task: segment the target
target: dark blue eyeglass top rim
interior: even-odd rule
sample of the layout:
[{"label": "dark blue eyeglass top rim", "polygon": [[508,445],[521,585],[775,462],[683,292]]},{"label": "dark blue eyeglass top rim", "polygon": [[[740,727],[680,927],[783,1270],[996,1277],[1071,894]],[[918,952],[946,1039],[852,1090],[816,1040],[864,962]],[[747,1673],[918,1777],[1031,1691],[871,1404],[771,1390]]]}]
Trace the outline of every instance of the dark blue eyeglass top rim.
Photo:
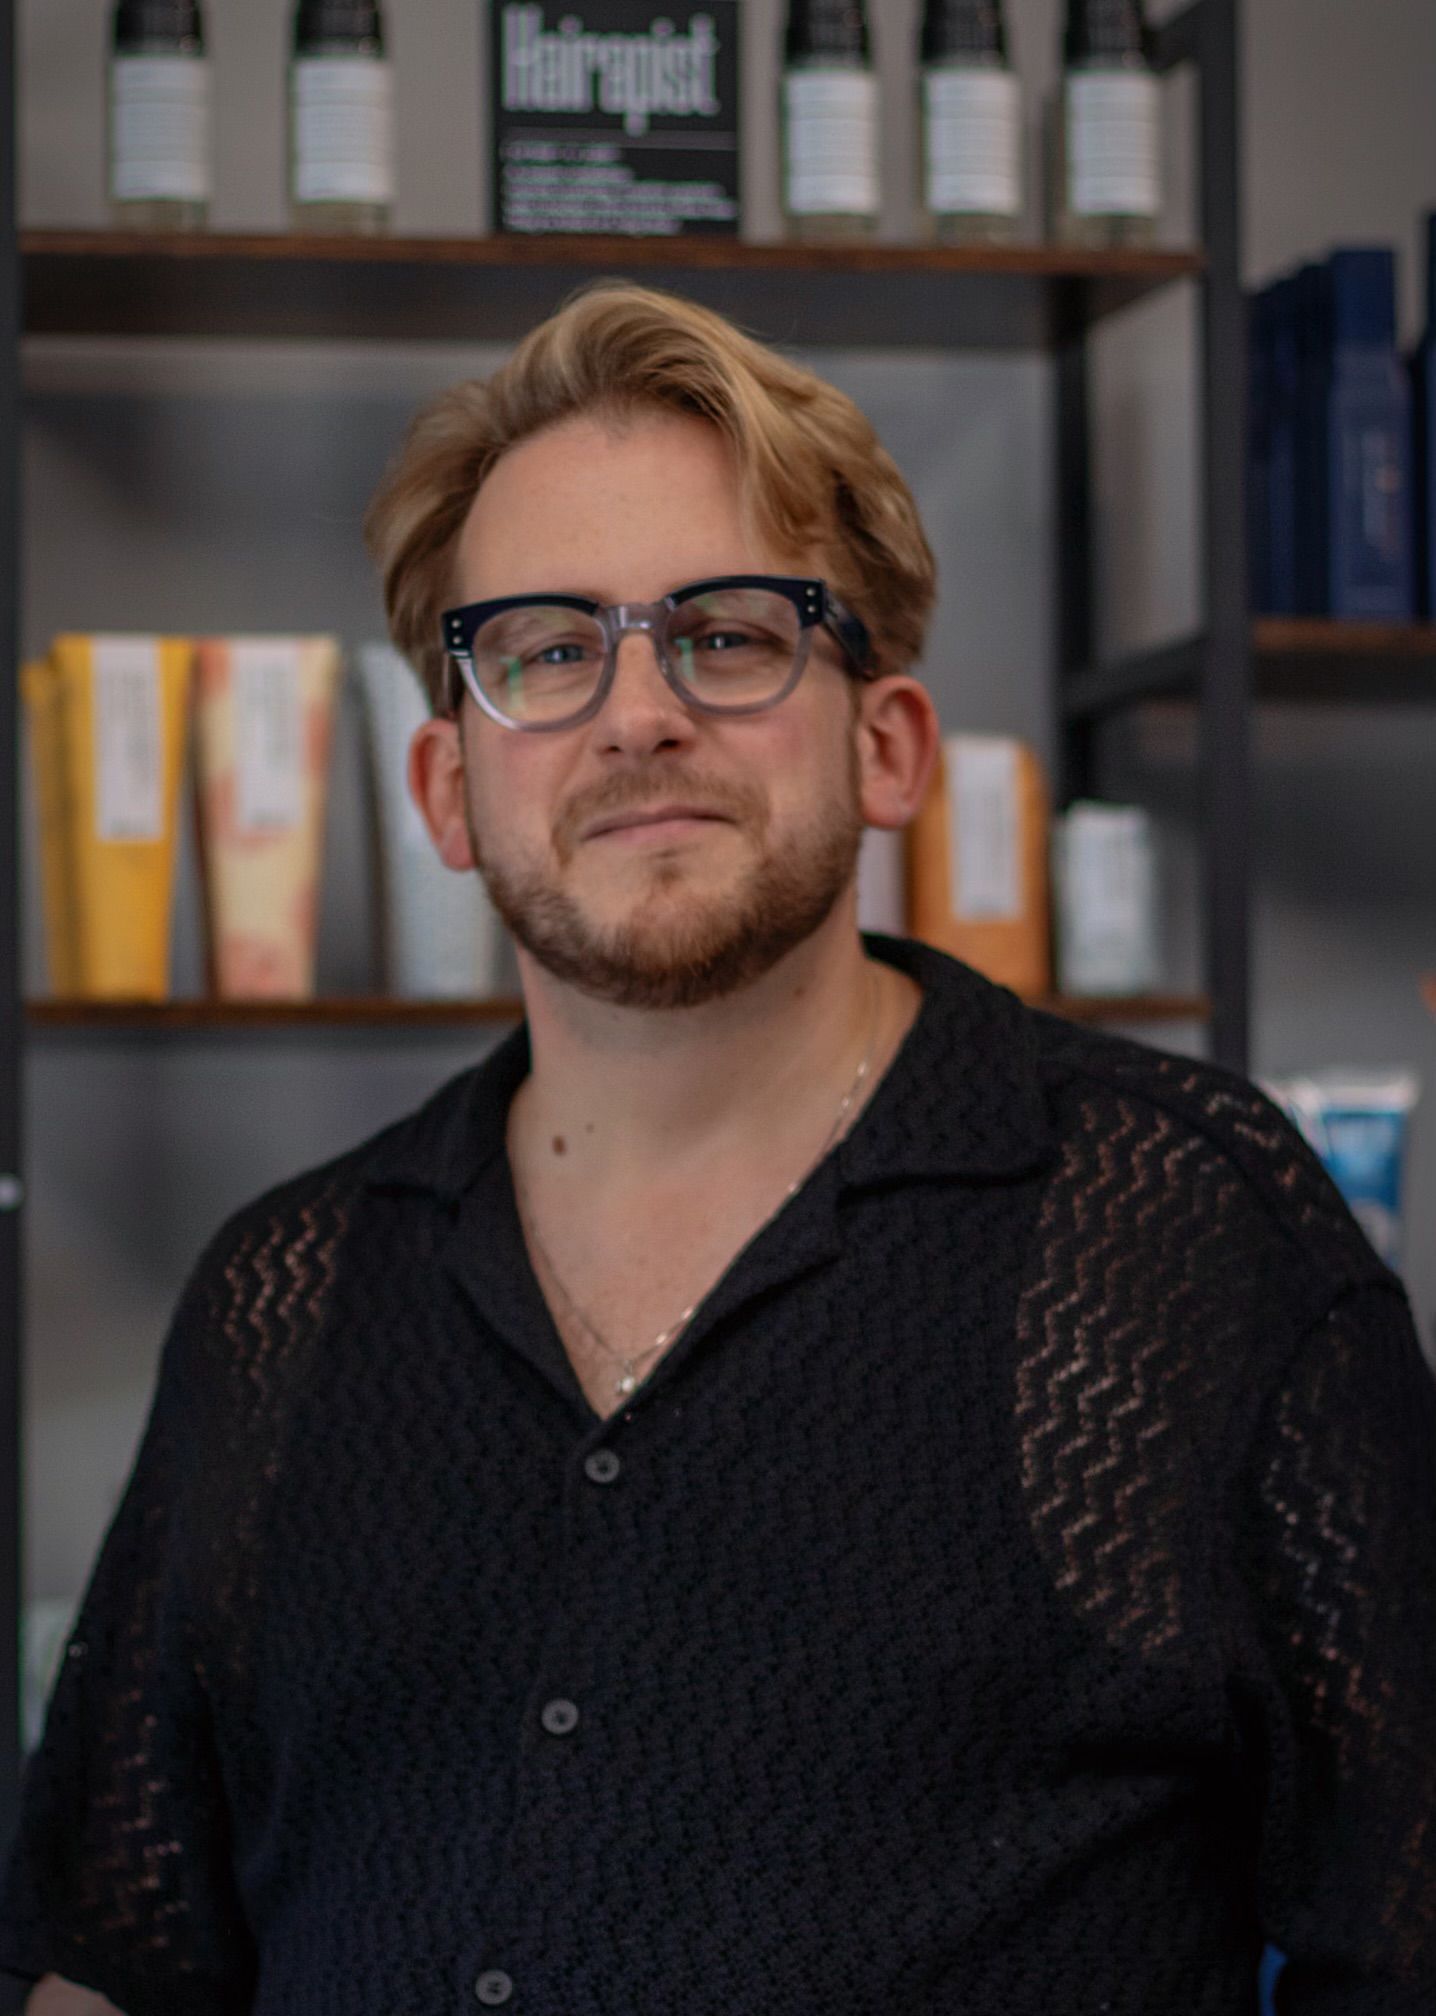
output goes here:
[{"label": "dark blue eyeglass top rim", "polygon": [[[821,579],[754,574],[719,576],[681,586],[660,599],[670,606],[694,596],[732,587],[756,587],[783,594],[795,607],[805,628],[824,623],[839,640],[860,677],[871,676],[871,637],[863,621],[845,606]],[[557,593],[517,595],[486,600],[445,612],[442,619],[445,653],[461,656],[470,653],[473,636],[482,622],[509,609],[545,602],[595,616],[603,605],[591,598]]]}]

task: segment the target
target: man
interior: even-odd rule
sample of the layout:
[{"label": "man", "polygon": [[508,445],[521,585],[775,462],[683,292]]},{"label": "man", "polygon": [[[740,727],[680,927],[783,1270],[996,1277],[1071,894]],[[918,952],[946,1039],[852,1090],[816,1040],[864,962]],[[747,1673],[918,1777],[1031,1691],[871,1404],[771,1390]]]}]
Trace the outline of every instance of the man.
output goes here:
[{"label": "man", "polygon": [[1298,1136],[1244,1078],[1064,1023],[925,947],[857,934],[853,872],[864,827],[900,828],[921,802],[938,731],[914,664],[933,599],[933,564],[903,480],[848,400],[707,312],[649,291],[608,285],[580,293],[487,383],[458,387],[418,419],[369,519],[394,631],[435,703],[410,752],[409,785],[445,862],[481,874],[519,943],[526,1026],[407,1119],[241,1210],[200,1258],[173,1322],[143,1443],[64,1662],[2,1895],[0,1960],[64,2012],[114,2005],[132,2016],[361,2016],[505,2006],[543,2016],[818,2016],[869,2008],[911,2016],[1247,2016],[1265,1940],[1283,1949],[1286,2016],[1429,2016],[1436,1999],[1436,1395],[1403,1294]]}]

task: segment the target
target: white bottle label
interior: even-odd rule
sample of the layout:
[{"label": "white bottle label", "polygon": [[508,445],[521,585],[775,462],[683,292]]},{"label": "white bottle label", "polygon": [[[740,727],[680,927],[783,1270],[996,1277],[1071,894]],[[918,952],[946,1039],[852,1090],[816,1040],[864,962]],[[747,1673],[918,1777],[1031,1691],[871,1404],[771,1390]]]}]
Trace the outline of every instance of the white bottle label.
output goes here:
[{"label": "white bottle label", "polygon": [[392,203],[394,190],[392,72],[387,60],[369,57],[314,57],[297,59],[293,66],[294,119],[294,197],[299,203],[322,202]]},{"label": "white bottle label", "polygon": [[1160,80],[1147,73],[1096,72],[1069,76],[1067,83],[1070,208],[1079,216],[1111,215],[1156,217],[1161,207]]},{"label": "white bottle label", "polygon": [[303,814],[303,717],[299,647],[281,640],[236,641],[231,647],[236,783],[236,825],[242,833],[289,831],[300,826]]},{"label": "white bottle label", "polygon": [[928,209],[935,214],[959,213],[1011,217],[1022,208],[1022,102],[1019,78],[1003,69],[931,69],[923,77],[927,175],[926,196]]},{"label": "white bottle label", "polygon": [[94,701],[93,711],[96,837],[101,841],[159,841],[163,836],[163,752],[160,657],[158,643],[154,638],[96,636],[91,643]]},{"label": "white bottle label", "polygon": [[947,738],[943,748],[951,825],[951,885],[955,918],[963,922],[1008,921],[1020,918],[1022,911],[1021,845],[1018,780],[1018,743],[1004,737],[959,736]]},{"label": "white bottle label", "polygon": [[814,70],[788,72],[783,81],[785,113],[787,207],[792,214],[876,215],[879,207],[877,78],[868,71]]},{"label": "white bottle label", "polygon": [[111,195],[117,201],[171,200],[201,203],[209,200],[211,186],[210,75],[206,59],[187,55],[118,56],[111,60]]}]

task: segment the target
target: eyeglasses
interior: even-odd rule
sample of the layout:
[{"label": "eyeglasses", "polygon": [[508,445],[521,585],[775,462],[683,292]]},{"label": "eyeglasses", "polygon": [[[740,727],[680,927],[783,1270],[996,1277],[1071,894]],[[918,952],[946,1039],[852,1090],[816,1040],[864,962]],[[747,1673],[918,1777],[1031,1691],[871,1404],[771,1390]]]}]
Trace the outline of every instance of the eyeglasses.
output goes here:
[{"label": "eyeglasses", "polygon": [[[477,602],[443,614],[443,645],[480,708],[500,725],[526,732],[575,727],[598,713],[614,681],[619,641],[630,631],[649,635],[665,680],[686,705],[706,715],[737,716],[763,712],[793,692],[809,658],[815,627],[825,626],[842,647],[853,677],[872,678],[870,635],[861,621],[818,579],[753,574],[718,577],[680,587],[653,604],[608,605],[570,595],[518,595]],[[452,712],[461,694],[456,684]]]}]

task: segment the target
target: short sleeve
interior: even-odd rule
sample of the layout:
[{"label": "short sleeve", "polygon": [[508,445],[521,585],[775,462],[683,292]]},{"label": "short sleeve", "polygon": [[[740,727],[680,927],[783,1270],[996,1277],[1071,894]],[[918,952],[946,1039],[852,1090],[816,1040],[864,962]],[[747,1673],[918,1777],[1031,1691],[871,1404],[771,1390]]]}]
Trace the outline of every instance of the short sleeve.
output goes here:
[{"label": "short sleeve", "polygon": [[1345,1291],[1293,1352],[1264,1406],[1242,1475],[1236,1550],[1257,1657],[1259,1713],[1249,1759],[1259,1801],[1258,1904],[1263,1935],[1287,1956],[1274,2004],[1281,2016],[1429,2016],[1436,2007],[1436,1380],[1423,1357],[1405,1296],[1393,1278]]},{"label": "short sleeve", "polygon": [[50,1971],[102,1994],[127,2016],[240,2016],[251,2007],[255,1958],[232,1873],[226,1808],[205,1681],[205,1664],[183,1584],[182,1543],[189,1504],[187,1463],[201,1443],[195,1424],[198,1297],[192,1280],[165,1340],[154,1394],[134,1464],[97,1559],[51,1693],[43,1733],[23,1772],[18,1825],[0,1881],[0,1972],[34,1982]]}]

